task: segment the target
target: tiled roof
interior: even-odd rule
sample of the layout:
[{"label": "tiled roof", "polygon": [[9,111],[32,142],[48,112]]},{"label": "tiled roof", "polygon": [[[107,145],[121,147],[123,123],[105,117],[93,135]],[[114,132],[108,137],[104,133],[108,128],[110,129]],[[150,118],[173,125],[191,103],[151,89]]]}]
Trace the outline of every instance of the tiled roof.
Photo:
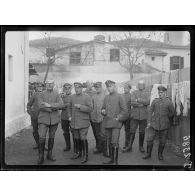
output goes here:
[{"label": "tiled roof", "polygon": [[167,54],[168,53],[158,50],[156,50],[146,49],[145,52],[146,55],[161,56],[166,56]]},{"label": "tiled roof", "polygon": [[188,45],[185,46],[173,45],[158,41],[151,40],[142,38],[141,39],[137,39],[133,38],[132,39],[126,40],[113,41],[109,43],[116,45],[120,47],[128,47],[126,46],[134,47],[149,48],[153,48],[170,49],[190,49],[190,46]]}]

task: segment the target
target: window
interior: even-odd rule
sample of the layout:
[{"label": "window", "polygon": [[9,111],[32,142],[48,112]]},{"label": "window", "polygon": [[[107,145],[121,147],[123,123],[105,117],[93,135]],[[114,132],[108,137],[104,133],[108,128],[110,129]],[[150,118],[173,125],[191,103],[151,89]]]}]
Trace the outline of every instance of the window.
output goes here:
[{"label": "window", "polygon": [[80,64],[81,58],[81,53],[79,52],[70,52],[70,57],[69,55],[70,59],[70,64]]},{"label": "window", "polygon": [[12,55],[8,55],[8,81],[13,81],[13,56]]},{"label": "window", "polygon": [[171,57],[170,58],[170,70],[175,70],[184,68],[184,57],[177,56],[173,56]]},{"label": "window", "polygon": [[155,61],[155,57],[151,57],[152,61]]},{"label": "window", "polygon": [[120,50],[118,49],[110,49],[110,61],[113,62],[118,62],[120,59]]}]

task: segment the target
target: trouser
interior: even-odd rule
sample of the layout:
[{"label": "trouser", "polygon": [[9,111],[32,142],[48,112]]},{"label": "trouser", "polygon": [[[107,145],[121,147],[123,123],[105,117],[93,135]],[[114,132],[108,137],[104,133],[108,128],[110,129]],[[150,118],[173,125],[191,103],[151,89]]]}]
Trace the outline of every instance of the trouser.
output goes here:
[{"label": "trouser", "polygon": [[61,125],[63,132],[64,137],[66,142],[66,145],[69,149],[70,147],[70,121],[68,120],[61,120]]},{"label": "trouser", "polygon": [[130,119],[127,120],[123,122],[125,133],[125,142],[124,146],[127,147],[128,144],[130,139]]},{"label": "trouser", "polygon": [[139,133],[141,134],[145,134],[145,129],[147,126],[147,120],[141,120],[131,119],[130,126],[130,133],[136,133],[137,128],[139,127]]},{"label": "trouser", "polygon": [[157,135],[159,138],[159,144],[165,145],[166,144],[166,140],[168,131],[168,129],[162,130],[155,130],[155,129],[151,127],[149,128],[148,129],[148,133],[147,142],[149,142],[153,143],[154,140]]},{"label": "trouser", "polygon": [[39,135],[38,128],[39,130],[38,125],[38,119],[33,119],[31,116],[31,122],[33,129],[33,136],[37,145],[38,145],[39,139]]},{"label": "trouser", "polygon": [[58,127],[58,124],[50,125],[44,124],[40,123],[42,124],[39,124],[39,135],[40,139],[46,139],[46,135],[49,129],[49,138],[54,138],[55,136],[56,131]]},{"label": "trouser", "polygon": [[109,143],[110,143],[114,146],[118,146],[119,142],[120,132],[121,129],[115,128],[106,128],[107,140],[108,138]]},{"label": "trouser", "polygon": [[102,127],[101,122],[99,123],[93,122],[94,132],[95,132],[96,138],[95,137],[96,141],[96,146],[97,150],[101,150],[101,125]]},{"label": "trouser", "polygon": [[94,121],[93,123],[91,119],[90,122],[92,129],[95,140],[96,144],[96,149],[98,146],[98,136],[95,128]]},{"label": "trouser", "polygon": [[86,140],[87,138],[88,129],[89,127],[85,128],[79,129],[71,129],[72,134],[74,139]]}]

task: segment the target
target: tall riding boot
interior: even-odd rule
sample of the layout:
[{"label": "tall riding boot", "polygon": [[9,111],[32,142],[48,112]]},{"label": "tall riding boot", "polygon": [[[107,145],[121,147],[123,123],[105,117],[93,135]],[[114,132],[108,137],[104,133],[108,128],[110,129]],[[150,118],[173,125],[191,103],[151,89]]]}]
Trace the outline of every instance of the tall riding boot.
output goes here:
[{"label": "tall riding boot", "polygon": [[32,148],[34,149],[38,149],[39,147],[39,136],[38,132],[33,132],[33,136],[36,143],[36,145]]},{"label": "tall riding boot", "polygon": [[97,138],[96,145],[96,147],[94,151],[92,152],[95,154],[99,154],[103,151],[101,149],[102,147],[100,138]]},{"label": "tall riding boot", "polygon": [[74,146],[75,154],[70,158],[73,160],[80,158],[82,155],[82,143],[80,139],[74,139],[75,143],[75,148]]},{"label": "tall riding boot", "polygon": [[132,151],[132,147],[135,137],[135,133],[131,133],[130,135],[129,142],[128,146],[124,149],[122,151],[123,153],[130,152]]},{"label": "tall riding boot", "polygon": [[163,155],[163,149],[164,151],[165,144],[159,144],[158,153],[158,159],[160,160],[164,160],[162,153]]},{"label": "tall riding boot", "polygon": [[64,152],[69,151],[70,151],[71,147],[70,138],[70,134],[64,134],[64,138],[66,143],[66,149],[65,147]]},{"label": "tall riding boot", "polygon": [[48,148],[47,159],[51,161],[56,161],[56,159],[52,156],[52,152],[54,143],[54,138],[49,138],[48,141]]},{"label": "tall riding boot", "polygon": [[125,133],[125,142],[123,148],[123,149],[127,148],[129,141],[129,135],[126,131]]},{"label": "tall riding boot", "polygon": [[104,164],[113,164],[114,162],[114,146],[113,148],[112,144],[110,144],[110,149],[109,147],[110,153],[110,160],[105,162],[102,163]]},{"label": "tall riding boot", "polygon": [[145,152],[145,151],[143,147],[145,134],[144,133],[140,133],[139,136],[139,151],[143,153]]},{"label": "tall riding boot", "polygon": [[107,144],[106,140],[103,140],[102,143],[102,152],[104,157],[109,157],[109,155],[107,151]]},{"label": "tall riding boot", "polygon": [[83,154],[83,158],[81,162],[82,163],[86,163],[88,160],[88,141],[86,140],[82,140],[82,144]]},{"label": "tall riding boot", "polygon": [[40,137],[39,144],[39,160],[38,158],[37,164],[43,164],[44,160],[44,151],[45,143],[45,139],[41,139]]},{"label": "tall riding boot", "polygon": [[149,141],[147,143],[147,152],[146,156],[145,156],[141,159],[147,159],[151,158],[151,155],[153,146],[153,142]]},{"label": "tall riding boot", "polygon": [[114,158],[114,165],[118,165],[118,147],[119,149],[118,145],[116,146],[114,146],[114,150],[113,154]]}]

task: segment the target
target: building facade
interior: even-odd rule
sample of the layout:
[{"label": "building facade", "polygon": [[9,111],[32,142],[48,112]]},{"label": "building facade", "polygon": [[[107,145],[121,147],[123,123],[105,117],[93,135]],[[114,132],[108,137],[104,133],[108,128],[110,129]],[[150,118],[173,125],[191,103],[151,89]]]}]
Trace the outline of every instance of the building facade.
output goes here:
[{"label": "building facade", "polygon": [[29,117],[26,111],[26,106],[28,99],[28,92],[29,70],[29,49],[28,32],[21,32],[7,31],[5,39],[5,67],[5,137],[11,136],[11,135],[28,126],[30,123]]}]

